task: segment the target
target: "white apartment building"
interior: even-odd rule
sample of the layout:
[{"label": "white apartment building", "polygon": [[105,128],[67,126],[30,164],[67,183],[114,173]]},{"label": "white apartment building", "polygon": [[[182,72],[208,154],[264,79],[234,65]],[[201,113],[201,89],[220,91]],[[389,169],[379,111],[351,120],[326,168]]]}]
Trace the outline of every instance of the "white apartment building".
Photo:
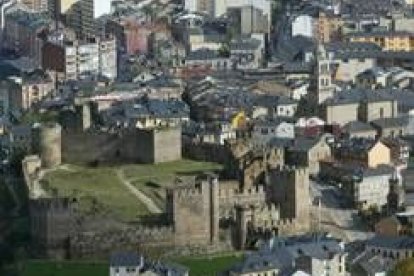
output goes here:
[{"label": "white apartment building", "polygon": [[94,38],[86,41],[73,41],[51,40],[43,47],[43,68],[49,70],[54,71],[59,75],[58,79],[69,80],[74,80],[91,77],[104,77],[112,80],[117,77],[117,61],[116,42],[114,38],[106,38],[102,39],[98,38]]},{"label": "white apartment building", "polygon": [[303,36],[310,38],[313,38],[314,34],[314,21],[312,17],[308,15],[299,15],[293,20],[292,25],[292,37],[300,35]]}]

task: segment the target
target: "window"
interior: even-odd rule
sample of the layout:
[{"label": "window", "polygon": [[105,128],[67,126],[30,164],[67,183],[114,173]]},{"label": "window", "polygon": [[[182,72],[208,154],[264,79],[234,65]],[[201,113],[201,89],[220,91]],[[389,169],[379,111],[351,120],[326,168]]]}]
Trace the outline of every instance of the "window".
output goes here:
[{"label": "window", "polygon": [[380,118],[382,119],[384,116],[384,108],[380,108]]}]

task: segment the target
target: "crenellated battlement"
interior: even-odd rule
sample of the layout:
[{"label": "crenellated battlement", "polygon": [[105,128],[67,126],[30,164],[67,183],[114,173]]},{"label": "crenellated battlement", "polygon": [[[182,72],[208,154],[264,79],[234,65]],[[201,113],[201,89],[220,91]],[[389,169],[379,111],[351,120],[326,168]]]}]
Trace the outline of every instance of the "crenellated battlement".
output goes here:
[{"label": "crenellated battlement", "polygon": [[298,175],[308,175],[309,173],[309,169],[306,167],[293,166],[283,165],[285,166],[280,166],[275,169],[276,170],[280,173],[290,174],[295,173]]},{"label": "crenellated battlement", "polygon": [[175,198],[179,199],[180,200],[191,198],[199,197],[203,196],[204,191],[202,186],[204,186],[201,184],[189,184],[189,185],[178,187],[173,188],[170,192],[170,193],[174,194]]},{"label": "crenellated battlement", "polygon": [[261,195],[265,195],[265,191],[263,187],[264,186],[259,186],[255,188],[243,189],[239,189],[229,188],[231,189],[225,188],[220,188],[219,191],[219,197],[222,198],[229,198],[237,196],[250,196]]}]

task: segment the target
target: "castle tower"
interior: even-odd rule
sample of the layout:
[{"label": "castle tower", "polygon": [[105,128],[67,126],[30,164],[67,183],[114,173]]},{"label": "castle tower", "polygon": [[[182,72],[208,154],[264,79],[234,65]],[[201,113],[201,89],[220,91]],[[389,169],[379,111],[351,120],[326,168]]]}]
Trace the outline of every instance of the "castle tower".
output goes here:
[{"label": "castle tower", "polygon": [[218,178],[214,176],[210,180],[210,213],[210,226],[211,230],[210,231],[211,243],[214,244],[218,242],[219,240],[219,183]]},{"label": "castle tower", "polygon": [[77,118],[77,123],[79,130],[84,131],[90,129],[92,123],[91,114],[91,109],[89,104],[87,103],[83,103],[83,104],[75,106]]},{"label": "castle tower", "polygon": [[35,125],[33,129],[33,146],[34,152],[40,156],[42,163],[42,167],[46,168],[50,168],[58,166],[62,163],[61,151],[62,145],[62,129],[60,125],[53,123],[48,123],[50,124]]},{"label": "castle tower", "polygon": [[280,206],[280,215],[282,219],[294,219],[308,225],[309,219],[310,204],[309,185],[309,170],[306,168],[294,168],[284,167],[286,168],[276,169],[269,172],[269,183],[268,183],[270,194],[270,201]]},{"label": "castle tower", "polygon": [[40,198],[29,201],[30,219],[30,230],[33,241],[33,248],[35,254],[41,257],[46,257],[62,259],[67,257],[69,240],[73,224],[73,219],[70,200],[66,198]]},{"label": "castle tower", "polygon": [[314,89],[316,104],[320,104],[329,98],[334,97],[335,87],[332,83],[331,64],[328,54],[325,49],[323,45],[319,45],[316,55],[316,59],[315,76],[313,88]]},{"label": "castle tower", "polygon": [[196,183],[192,184],[180,185],[168,191],[167,196],[167,212],[172,222],[175,235],[175,242],[177,246],[193,244],[213,244],[219,241],[219,183],[217,177],[212,175],[205,175],[201,178],[196,180]]},{"label": "castle tower", "polygon": [[237,233],[236,237],[237,239],[237,243],[236,245],[237,249],[241,250],[245,249],[245,247],[247,239],[247,208],[244,206],[237,206],[236,209],[236,227]]}]

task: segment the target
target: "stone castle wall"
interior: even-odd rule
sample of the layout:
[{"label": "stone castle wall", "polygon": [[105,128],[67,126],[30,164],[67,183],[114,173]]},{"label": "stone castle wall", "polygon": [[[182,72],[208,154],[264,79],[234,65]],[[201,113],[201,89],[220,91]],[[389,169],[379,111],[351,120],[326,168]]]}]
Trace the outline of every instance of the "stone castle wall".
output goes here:
[{"label": "stone castle wall", "polygon": [[119,250],[136,250],[139,248],[164,247],[175,247],[174,233],[172,227],[153,227],[137,226],[132,228],[121,231],[120,230],[95,233],[88,232],[76,233],[70,238],[70,246],[69,250],[72,258],[97,257],[107,258],[112,252]]},{"label": "stone castle wall", "polygon": [[142,163],[155,163],[173,161],[181,159],[181,130],[176,127],[171,129],[157,130],[131,130],[118,133],[90,132],[64,132],[62,136],[62,158],[64,163],[81,164],[88,164],[96,162],[109,163],[133,163],[137,162]]},{"label": "stone castle wall", "polygon": [[183,155],[185,158],[202,161],[213,162],[224,164],[228,163],[232,157],[231,150],[227,147],[225,145],[221,145],[209,143],[201,143],[195,142],[187,139],[183,141]]}]

